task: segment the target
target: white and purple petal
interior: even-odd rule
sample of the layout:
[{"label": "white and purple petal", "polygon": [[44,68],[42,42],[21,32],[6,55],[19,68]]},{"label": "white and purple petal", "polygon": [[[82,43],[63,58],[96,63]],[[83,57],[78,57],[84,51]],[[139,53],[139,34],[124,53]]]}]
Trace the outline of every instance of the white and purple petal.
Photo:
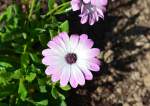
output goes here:
[{"label": "white and purple petal", "polygon": [[51,78],[52,82],[55,82],[60,81],[60,85],[62,86],[66,86],[69,82],[73,88],[75,88],[79,85],[83,85],[85,84],[85,80],[92,80],[93,76],[91,72],[92,71],[99,71],[100,69],[100,62],[97,58],[98,54],[99,56],[100,50],[97,48],[93,48],[91,47],[95,44],[94,43],[90,38],[89,40],[88,35],[84,34],[81,35],[73,34],[69,37],[67,33],[63,32],[64,33],[61,33],[50,41],[48,43],[48,47],[50,48],[42,50],[42,55],[44,56],[42,60],[42,63],[46,65],[47,67],[45,71],[45,74],[52,77]]},{"label": "white and purple petal", "polygon": [[81,14],[79,15],[81,18],[81,24],[85,24],[88,20],[90,25],[95,25],[93,24],[99,20],[99,17],[103,19],[104,19],[104,13],[106,10],[106,5],[108,4],[108,0],[72,0],[71,2],[71,6],[74,12],[75,11],[76,11],[80,9],[81,10]]}]

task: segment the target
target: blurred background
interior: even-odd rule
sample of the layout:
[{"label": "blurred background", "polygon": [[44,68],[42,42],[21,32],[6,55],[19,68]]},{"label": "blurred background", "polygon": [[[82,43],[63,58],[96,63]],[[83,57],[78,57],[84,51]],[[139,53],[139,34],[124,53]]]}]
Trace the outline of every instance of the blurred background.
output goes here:
[{"label": "blurred background", "polygon": [[[71,12],[66,15],[58,15],[58,19],[62,20],[67,18],[69,20],[70,28],[70,33],[88,33],[95,42],[95,47],[99,48],[103,51],[102,55],[103,55],[101,70],[99,73],[94,73],[95,78],[91,81],[87,81],[86,85],[82,87],[70,90],[67,98],[67,102],[68,106],[150,106],[150,0],[109,0],[109,3],[107,11],[105,15],[105,21],[101,20],[93,26],[85,25],[80,25],[78,14],[78,12]],[[4,10],[13,1],[9,0],[0,0],[0,12]]]}]

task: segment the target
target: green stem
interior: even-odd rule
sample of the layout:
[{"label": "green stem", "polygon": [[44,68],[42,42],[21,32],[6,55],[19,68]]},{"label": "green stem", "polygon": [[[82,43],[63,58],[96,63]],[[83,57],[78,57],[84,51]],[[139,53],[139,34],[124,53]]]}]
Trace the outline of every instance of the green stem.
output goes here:
[{"label": "green stem", "polygon": [[56,15],[60,14],[69,12],[72,8],[71,7],[65,10],[67,11],[63,12],[65,11],[57,12],[54,14]]},{"label": "green stem", "polygon": [[32,15],[34,6],[35,4],[35,0],[32,0],[31,8],[29,14],[28,19],[30,19],[31,15]]},{"label": "green stem", "polygon": [[70,3],[70,1],[67,2],[62,4],[58,6],[50,11],[45,15],[42,17],[46,18],[45,17],[50,15],[54,13],[56,10],[66,5],[69,5]]},{"label": "green stem", "polygon": [[27,45],[24,45],[24,48],[23,53],[26,53],[27,47]]}]

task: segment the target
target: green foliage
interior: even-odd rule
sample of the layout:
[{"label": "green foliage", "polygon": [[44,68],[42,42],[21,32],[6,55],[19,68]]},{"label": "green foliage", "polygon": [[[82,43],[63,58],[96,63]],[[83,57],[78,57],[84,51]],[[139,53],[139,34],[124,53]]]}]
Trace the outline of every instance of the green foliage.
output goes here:
[{"label": "green foliage", "polygon": [[61,24],[60,27],[60,32],[69,32],[69,22],[67,20]]},{"label": "green foliage", "polygon": [[64,87],[61,87],[62,90],[67,91],[71,89],[72,88],[68,85]]},{"label": "green foliage", "polygon": [[[55,0],[47,0],[47,7],[44,7],[42,1],[38,0],[20,0],[20,3],[15,2],[7,7],[0,15],[0,92],[0,106],[9,106],[7,105],[14,106],[66,106],[65,100],[66,92],[70,90],[70,86],[63,87],[59,87],[59,83],[52,83],[49,76],[46,76],[44,72],[45,66],[41,62],[42,57],[41,53],[43,49],[45,49],[49,40],[50,40],[60,32],[64,31],[69,33],[69,23],[66,19],[62,22],[58,21],[55,15],[65,13],[70,10],[70,3],[66,0],[62,0],[62,4],[58,5]],[[46,10],[43,8],[49,8]]]},{"label": "green foliage", "polygon": [[27,92],[28,93],[26,88],[25,87],[23,79],[20,79],[18,91],[18,95],[19,94],[21,99],[22,99],[24,102],[27,96]]}]

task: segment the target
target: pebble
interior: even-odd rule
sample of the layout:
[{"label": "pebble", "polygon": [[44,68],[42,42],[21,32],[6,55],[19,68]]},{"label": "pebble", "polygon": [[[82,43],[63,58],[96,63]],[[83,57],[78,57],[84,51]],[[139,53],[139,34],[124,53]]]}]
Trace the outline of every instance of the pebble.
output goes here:
[{"label": "pebble", "polygon": [[120,95],[122,93],[122,89],[121,88],[117,88],[116,92],[117,91]]},{"label": "pebble", "polygon": [[127,103],[124,103],[123,106],[131,106]]},{"label": "pebble", "polygon": [[144,77],[144,83],[146,87],[150,88],[150,74],[148,74],[148,75]]},{"label": "pebble", "polygon": [[139,102],[134,105],[135,106],[143,106],[143,103],[141,102]]}]

